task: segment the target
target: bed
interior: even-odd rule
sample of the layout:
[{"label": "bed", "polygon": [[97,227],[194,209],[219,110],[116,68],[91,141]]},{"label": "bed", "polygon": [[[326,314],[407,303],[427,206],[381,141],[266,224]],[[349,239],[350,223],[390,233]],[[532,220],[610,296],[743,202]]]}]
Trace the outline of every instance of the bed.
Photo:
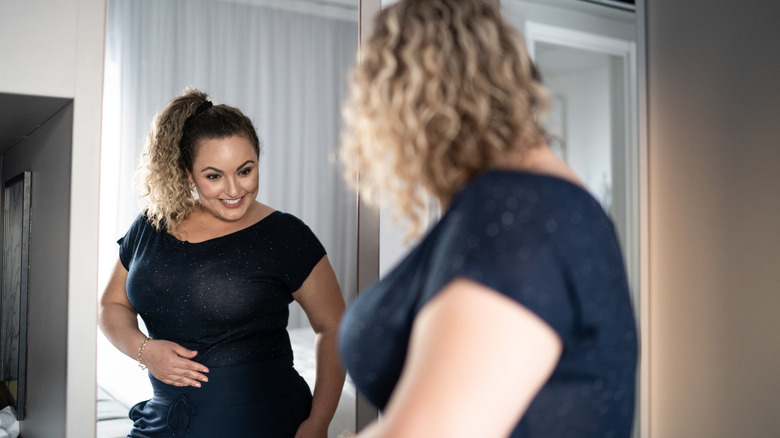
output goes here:
[{"label": "bed", "polygon": [[[97,402],[97,438],[125,438],[132,426],[132,422],[128,417],[128,412],[131,406],[140,401],[152,398],[152,389],[146,372],[140,369],[135,361],[125,356],[113,347],[100,333],[98,338],[98,356],[99,360],[97,381],[98,385]],[[308,328],[288,329],[293,349],[295,367],[312,389],[314,387],[315,375],[314,333]],[[335,438],[346,431],[355,431],[355,391],[354,386],[347,376],[338,407],[328,433],[329,438]]]}]

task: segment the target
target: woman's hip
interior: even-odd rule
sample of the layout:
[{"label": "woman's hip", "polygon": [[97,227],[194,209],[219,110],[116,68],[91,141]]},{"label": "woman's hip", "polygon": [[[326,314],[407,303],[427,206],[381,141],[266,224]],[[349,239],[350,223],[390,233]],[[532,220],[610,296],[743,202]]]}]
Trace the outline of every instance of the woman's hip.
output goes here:
[{"label": "woman's hip", "polygon": [[209,374],[209,381],[200,388],[189,387],[181,388],[165,384],[150,376],[154,389],[154,397],[150,400],[139,403],[130,410],[130,417],[134,422],[134,429],[127,437],[140,438],[186,437],[190,438],[221,437],[293,437],[299,424],[308,417],[311,407],[311,392],[307,384],[293,368],[290,360],[275,360],[271,362],[231,367],[213,368]]}]

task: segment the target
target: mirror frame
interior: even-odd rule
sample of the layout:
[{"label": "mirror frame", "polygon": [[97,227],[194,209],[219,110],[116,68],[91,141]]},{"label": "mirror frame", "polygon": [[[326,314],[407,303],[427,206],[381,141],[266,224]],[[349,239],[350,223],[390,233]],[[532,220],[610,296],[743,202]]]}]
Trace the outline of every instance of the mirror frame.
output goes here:
[{"label": "mirror frame", "polygon": [[[361,291],[378,280],[380,268],[379,257],[379,211],[366,205],[359,193],[356,194],[358,203],[357,236],[358,247],[357,252],[357,297]],[[362,50],[362,43],[370,34],[372,30],[373,18],[383,8],[382,0],[360,0],[359,9],[359,50]],[[355,430],[359,431],[378,418],[379,414],[378,410],[356,390],[356,421]]]}]

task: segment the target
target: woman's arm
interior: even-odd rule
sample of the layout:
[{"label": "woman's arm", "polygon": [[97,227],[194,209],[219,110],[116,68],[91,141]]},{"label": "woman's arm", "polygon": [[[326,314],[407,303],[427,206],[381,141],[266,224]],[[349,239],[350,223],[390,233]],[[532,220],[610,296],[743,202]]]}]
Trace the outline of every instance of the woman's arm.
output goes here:
[{"label": "woman's arm", "polygon": [[[120,261],[117,261],[112,275],[99,303],[99,326],[109,341],[122,352],[137,361],[139,349],[147,337],[138,327],[137,313],[127,298],[126,284],[128,273]],[[161,340],[150,340],[144,345],[142,357],[144,364],[156,378],[168,384],[179,386],[201,386],[200,381],[207,381],[205,374],[209,370],[204,366],[191,360],[197,353],[172,342]]]},{"label": "woman's arm", "polygon": [[294,299],[301,305],[316,335],[316,379],[313,394],[312,410],[309,418],[299,428],[295,438],[326,437],[328,427],[336,410],[344,384],[345,372],[337,352],[337,339],[339,324],[345,309],[345,304],[334,271],[325,255],[314,268],[298,291],[293,294]]},{"label": "woman's arm", "polygon": [[423,308],[414,321],[408,354],[400,380],[392,395],[382,420],[369,426],[359,437],[363,438],[396,437],[413,438],[438,436],[451,438],[466,437],[503,437],[509,434],[552,372],[560,357],[563,345],[556,332],[535,314],[515,301],[487,287],[466,279],[456,279],[450,283],[429,303]]}]

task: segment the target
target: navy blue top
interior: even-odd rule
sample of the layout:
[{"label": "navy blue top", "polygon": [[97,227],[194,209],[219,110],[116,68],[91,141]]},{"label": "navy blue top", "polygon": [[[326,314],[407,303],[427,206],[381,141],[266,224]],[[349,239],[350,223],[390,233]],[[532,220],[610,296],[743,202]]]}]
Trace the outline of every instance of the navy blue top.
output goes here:
[{"label": "navy blue top", "polygon": [[595,199],[579,186],[554,177],[514,171],[489,171],[479,177],[458,194],[439,222],[410,253],[385,278],[362,293],[346,313],[340,329],[339,342],[342,358],[360,393],[380,409],[384,409],[401,373],[406,356],[412,323],[422,307],[455,278],[466,278],[491,288],[515,300],[543,319],[557,332],[563,343],[562,355],[549,380],[542,388],[513,432],[512,437],[630,437],[633,418],[638,347],[636,328],[623,261],[612,222]]},{"label": "navy blue top", "polygon": [[310,229],[300,220],[289,214],[276,211],[255,224],[228,235],[198,243],[182,242],[164,230],[157,231],[142,214],[134,222],[125,236],[118,241],[120,245],[119,256],[124,267],[128,270],[127,293],[130,303],[143,319],[152,338],[168,340],[197,351],[196,361],[210,367],[251,364],[291,354],[290,340],[286,330],[292,293],[298,289],[325,254],[324,248]]}]

